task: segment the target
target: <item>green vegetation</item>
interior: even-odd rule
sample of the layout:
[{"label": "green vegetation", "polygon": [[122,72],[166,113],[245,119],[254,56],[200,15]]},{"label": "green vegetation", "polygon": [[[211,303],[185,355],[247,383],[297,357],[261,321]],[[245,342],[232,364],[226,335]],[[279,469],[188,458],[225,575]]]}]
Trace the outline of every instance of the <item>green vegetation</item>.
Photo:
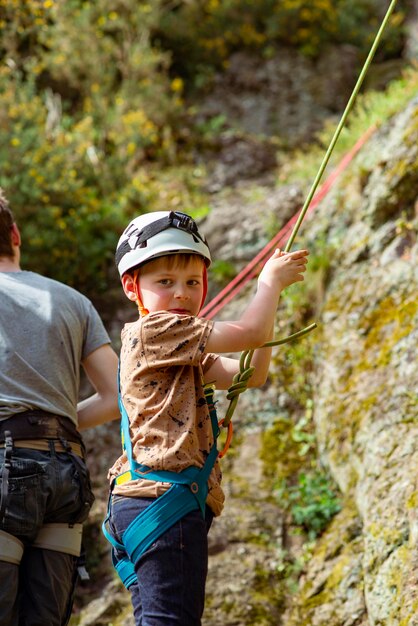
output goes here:
[{"label": "green vegetation", "polygon": [[[381,4],[376,0],[313,0],[308,3],[304,0],[259,0],[255,2],[248,0],[201,0],[197,2],[179,2],[173,11],[162,12],[160,24],[154,33],[155,40],[165,49],[172,53],[173,67],[178,74],[185,76],[192,86],[201,87],[208,83],[214,71],[228,65],[228,59],[235,51],[249,50],[267,58],[273,54],[278,45],[295,47],[307,56],[315,56],[328,45],[345,43],[356,46],[364,57],[367,52],[376,31],[379,18],[382,14]],[[399,53],[402,40],[402,24],[405,17],[401,2],[398,10],[393,16],[385,36],[384,55],[390,57]]]},{"label": "green vegetation", "polygon": [[288,487],[284,486],[277,494],[281,503],[287,495],[288,500],[287,504],[295,524],[302,527],[307,532],[310,539],[313,539],[321,533],[336,513],[340,511],[341,507],[335,488],[329,476],[318,470],[307,474],[303,473],[299,474],[297,484]]},{"label": "green vegetation", "polygon": [[[341,494],[330,474],[320,461],[315,433],[313,395],[313,364],[315,347],[321,336],[321,329],[319,328],[298,340],[284,345],[275,353],[272,373],[274,385],[280,390],[281,398],[278,414],[269,428],[263,433],[261,455],[267,487],[285,515],[285,536],[298,535],[303,545],[299,552],[284,548],[278,568],[283,585],[291,592],[295,591],[302,568],[311,557],[313,543],[321,537],[342,507]],[[279,315],[280,336],[285,336],[309,324],[318,317],[327,283],[331,264],[336,252],[333,246],[318,236],[312,249],[306,278],[303,284],[295,284],[283,293]]]},{"label": "green vegetation", "polygon": [[225,284],[231,280],[236,276],[237,272],[234,264],[227,260],[221,259],[215,259],[211,267],[211,275],[214,280],[221,285]]},{"label": "green vegetation", "polygon": [[[342,157],[369,128],[382,125],[395,114],[403,109],[410,100],[418,94],[418,67],[414,65],[404,70],[402,77],[391,82],[385,91],[371,91],[359,95],[355,107],[349,116],[347,124],[341,133],[334,150],[328,170],[333,167]],[[328,122],[317,136],[317,141],[311,147],[308,153],[304,150],[296,150],[292,156],[280,170],[279,182],[284,184],[294,181],[301,181],[306,185],[314,179],[324,156],[325,151],[333,136],[336,126],[335,122]]]},{"label": "green vegetation", "polygon": [[183,117],[182,80],[170,78],[168,55],[151,47],[150,29],[159,21],[158,4],[134,1],[64,2],[16,0],[12,2],[0,1],[0,57],[3,62],[0,71],[0,126],[2,133],[0,152],[0,185],[5,188],[20,225],[25,243],[23,260],[26,266],[73,285],[92,296],[105,292],[113,275],[113,253],[120,231],[132,216],[148,210],[181,208],[200,215],[208,209],[199,188],[204,170],[191,164],[186,150],[178,147],[185,143]]},{"label": "green vegetation", "polygon": [[330,476],[318,463],[315,438],[312,421],[309,414],[301,418],[295,424],[291,419],[278,418],[270,429],[264,434],[262,456],[264,463],[265,473],[275,498],[283,510],[289,513],[289,523],[294,532],[302,532],[306,537],[306,541],[311,541],[321,534],[341,507],[337,489]]}]

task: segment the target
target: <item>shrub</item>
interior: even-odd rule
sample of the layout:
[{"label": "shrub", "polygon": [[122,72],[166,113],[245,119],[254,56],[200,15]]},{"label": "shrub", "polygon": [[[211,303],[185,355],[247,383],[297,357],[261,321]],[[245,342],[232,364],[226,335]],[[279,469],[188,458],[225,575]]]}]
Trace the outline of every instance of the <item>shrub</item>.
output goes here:
[{"label": "shrub", "polygon": [[286,503],[286,507],[290,513],[294,524],[303,527],[304,531],[307,532],[309,539],[313,539],[319,535],[326,527],[335,514],[341,510],[341,505],[335,485],[329,476],[324,471],[316,470],[309,473],[300,473],[296,484],[287,486],[287,489],[279,490],[276,494],[281,504]]},{"label": "shrub", "polygon": [[25,266],[73,285],[92,296],[106,290],[113,274],[113,254],[119,233],[133,215],[155,209],[183,208],[189,210],[205,205],[194,195],[199,195],[200,178],[182,169],[182,154],[178,147],[178,117],[183,115],[181,79],[173,80],[167,74],[168,56],[152,48],[149,42],[149,27],[158,17],[158,3],[102,0],[95,2],[76,0],[61,2],[15,0],[12,4],[0,0],[2,10],[0,56],[5,62],[0,69],[0,128],[2,135],[0,150],[0,185],[5,189],[20,225],[24,239],[23,258]]},{"label": "shrub", "polygon": [[[247,0],[202,0],[198,2],[179,2],[174,9],[163,11],[159,23],[153,31],[154,42],[172,54],[174,71],[186,77],[192,85],[198,87],[207,82],[215,71],[224,67],[232,53],[238,50],[251,50],[262,56],[272,55],[277,46],[291,46],[310,56],[317,56],[326,45],[345,43],[356,46],[363,55],[368,51],[383,16],[381,3],[377,0],[289,0],[261,0],[254,2]],[[389,56],[399,55],[402,45],[402,26],[405,12],[401,2],[385,32],[385,43],[378,54]]]}]

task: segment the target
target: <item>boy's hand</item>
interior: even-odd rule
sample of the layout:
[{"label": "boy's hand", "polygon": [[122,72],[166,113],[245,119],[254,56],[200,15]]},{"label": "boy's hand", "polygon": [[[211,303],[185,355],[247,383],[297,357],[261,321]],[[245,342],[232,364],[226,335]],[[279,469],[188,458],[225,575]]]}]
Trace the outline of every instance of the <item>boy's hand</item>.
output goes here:
[{"label": "boy's hand", "polygon": [[259,285],[264,284],[269,287],[281,290],[290,285],[296,282],[305,280],[303,274],[306,269],[308,250],[300,250],[292,252],[285,252],[277,248],[268,260],[262,270],[258,280]]}]

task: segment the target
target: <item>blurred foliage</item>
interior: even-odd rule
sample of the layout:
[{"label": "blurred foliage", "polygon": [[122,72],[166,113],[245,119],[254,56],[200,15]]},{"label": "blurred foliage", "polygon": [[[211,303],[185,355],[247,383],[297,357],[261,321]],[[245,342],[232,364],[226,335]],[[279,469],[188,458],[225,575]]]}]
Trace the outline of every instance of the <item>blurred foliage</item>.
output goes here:
[{"label": "blurred foliage", "polygon": [[[173,54],[173,68],[180,74],[186,76],[193,85],[199,87],[206,83],[215,70],[225,67],[231,54],[239,50],[251,50],[267,58],[273,55],[278,46],[292,46],[308,56],[316,56],[326,45],[343,43],[355,46],[364,54],[368,52],[386,8],[382,4],[381,0],[271,0],[205,0],[168,2],[164,4],[171,9],[163,12],[157,29],[153,35],[158,44]],[[387,58],[400,53],[402,42],[402,26],[405,16],[402,0],[385,31],[385,42],[382,48]]]},{"label": "blurred foliage", "polygon": [[[5,190],[23,233],[23,261],[26,267],[64,281],[93,296],[106,292],[114,278],[113,253],[120,232],[132,216],[145,211],[180,208],[198,217],[209,211],[203,184],[207,173],[198,149],[223,130],[223,117],[217,116],[203,129],[195,108],[184,102],[186,86],[203,84],[215,69],[225,66],[232,51],[245,48],[267,57],[276,45],[293,45],[311,56],[327,43],[346,41],[365,49],[381,17],[382,8],[376,0],[313,0],[309,2],[298,0],[223,0],[0,0],[0,184]],[[384,47],[388,55],[398,52],[402,35],[403,12],[400,8],[392,19]]]},{"label": "blurred foliage", "polygon": [[221,286],[224,285],[233,279],[236,275],[237,271],[233,263],[227,260],[221,259],[215,259],[212,264],[210,270],[212,279]]},{"label": "blurred foliage", "polygon": [[0,72],[0,127],[2,135],[0,150],[0,184],[5,190],[20,226],[24,240],[23,259],[25,266],[73,285],[92,296],[106,290],[113,271],[113,254],[119,234],[131,217],[144,211],[181,208],[196,215],[207,211],[200,188],[204,169],[184,166],[190,162],[186,151],[181,152],[183,108],[181,79],[171,79],[168,74],[168,55],[151,48],[148,32],[159,16],[158,3],[132,0],[87,2],[76,0],[56,1],[0,0],[1,67]]}]

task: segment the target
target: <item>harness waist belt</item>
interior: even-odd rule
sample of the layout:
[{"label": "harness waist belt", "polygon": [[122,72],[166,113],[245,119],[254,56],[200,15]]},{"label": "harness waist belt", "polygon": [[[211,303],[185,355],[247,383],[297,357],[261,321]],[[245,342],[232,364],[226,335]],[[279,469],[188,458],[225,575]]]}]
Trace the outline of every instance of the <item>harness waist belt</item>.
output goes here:
[{"label": "harness waist belt", "polygon": [[[35,439],[33,440],[19,440],[13,442],[13,446],[16,448],[32,449],[42,451],[50,451],[50,442],[53,441],[53,446],[56,452],[71,452],[84,459],[84,456],[82,447],[79,443],[68,441],[68,447],[65,447],[60,441],[54,440],[47,440]],[[5,444],[0,442],[0,448],[4,448]]]},{"label": "harness waist belt", "polygon": [[13,440],[58,439],[63,439],[69,441],[78,442],[83,448],[82,438],[75,425],[68,417],[61,416],[38,410],[33,410],[16,414],[4,420],[0,420],[0,442],[4,442],[5,431],[10,431]]}]

